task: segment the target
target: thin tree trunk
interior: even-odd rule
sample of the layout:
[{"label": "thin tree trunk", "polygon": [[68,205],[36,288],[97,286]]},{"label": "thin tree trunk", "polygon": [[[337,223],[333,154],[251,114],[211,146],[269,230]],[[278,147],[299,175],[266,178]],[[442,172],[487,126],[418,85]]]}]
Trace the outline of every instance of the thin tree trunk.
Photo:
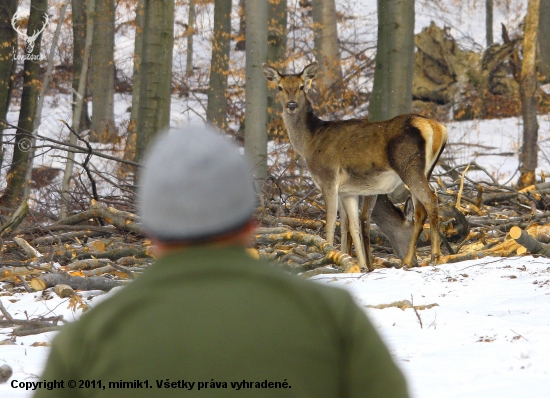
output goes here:
[{"label": "thin tree trunk", "polygon": [[[77,103],[77,95],[73,93],[78,92],[82,68],[86,37],[86,25],[87,21],[86,0],[72,0],[72,15],[73,37],[73,79],[72,83],[73,95],[73,104]],[[84,105],[81,114],[80,127],[84,130],[90,128],[91,122],[89,115],[86,96],[85,94],[84,99]],[[88,78],[88,70],[86,70],[83,75],[87,83]],[[73,113],[74,111],[74,105],[73,106]]]},{"label": "thin tree trunk", "polygon": [[137,161],[142,158],[152,138],[161,130],[168,127],[170,120],[172,61],[172,56],[174,37],[174,0],[145,0],[145,16],[143,46],[143,55],[141,64],[140,85],[140,95],[137,128]]},{"label": "thin tree trunk", "polygon": [[231,24],[231,1],[225,0],[215,0],[214,21],[214,32],[212,40],[212,55],[208,93],[208,101],[206,115],[207,121],[218,129],[223,131],[227,129],[227,101],[226,96],[227,80],[229,69],[230,46]]},{"label": "thin tree trunk", "polygon": [[[85,72],[88,68],[94,32],[95,4],[95,0],[87,0],[86,40],[85,41],[84,52],[82,58],[82,64],[80,76],[85,76]],[[62,187],[62,202],[60,208],[60,214],[62,219],[68,216],[69,205],[70,197],[69,193],[71,180],[74,166],[74,161],[75,153],[68,150],[67,157],[67,161],[63,176]],[[72,128],[78,135],[81,130],[80,122],[84,102],[84,98],[86,87],[86,79],[80,79],[78,89],[76,93],[77,97],[72,120]],[[69,144],[75,145],[77,141],[77,136],[71,131],[69,138]]]},{"label": "thin tree trunk", "polygon": [[313,0],[312,5],[315,56],[319,64],[319,78],[318,83],[321,99],[321,107],[324,111],[323,113],[332,111],[333,104],[340,106],[342,77],[341,60],[338,41],[337,18],[335,4],[335,0]]},{"label": "thin tree trunk", "polygon": [[534,184],[536,179],[535,173],[537,165],[538,149],[538,125],[536,113],[536,100],[535,95],[537,82],[536,79],[536,49],[540,0],[529,0],[527,14],[525,22],[525,29],[523,47],[523,58],[520,79],[520,95],[522,106],[523,128],[523,141],[522,150],[520,158],[520,169],[521,175],[518,183],[518,187],[525,187]]},{"label": "thin tree trunk", "polygon": [[[41,119],[43,106],[46,94],[48,89],[53,68],[54,58],[62,26],[66,11],[69,5],[68,1],[62,7],[59,14],[59,21],[57,25],[49,51],[47,62],[47,67],[37,104],[33,132],[36,132],[41,124]],[[36,147],[35,149],[36,138],[34,135],[31,139],[30,159],[30,163],[27,169],[25,188],[24,194],[25,198],[28,198],[30,194],[30,189],[29,182],[32,177],[32,169],[34,158]]]},{"label": "thin tree trunk", "polygon": [[92,122],[90,134],[90,140],[94,142],[110,142],[115,134],[114,117],[114,35],[115,8],[114,0],[96,0],[94,36],[91,53],[91,72],[92,94]]},{"label": "thin tree trunk", "polygon": [[[145,21],[145,0],[138,0],[136,8],[136,20],[135,39],[133,59],[132,94],[132,102],[130,120],[128,128],[126,145],[125,148],[124,159],[129,160],[134,160],[136,156],[137,143],[136,130],[139,108],[141,69],[141,62],[143,55],[143,32]],[[127,165],[121,165],[124,171],[129,171],[131,170],[135,172],[134,168]]]},{"label": "thin tree trunk", "polygon": [[246,7],[245,0],[239,0],[239,31],[237,37],[235,38],[236,42],[235,51],[245,51],[246,47],[246,39],[245,34],[246,36]]},{"label": "thin tree trunk", "polygon": [[487,47],[490,47],[493,43],[493,0],[486,0],[486,35]]},{"label": "thin tree trunk", "polygon": [[[11,19],[17,8],[17,0],[7,0],[0,2],[0,43],[3,43],[0,46],[0,120],[5,120],[8,112],[13,84],[15,60],[14,56],[17,52],[17,35],[11,24]],[[2,167],[4,151],[3,146],[3,124],[0,122],[0,171]]]},{"label": "thin tree trunk", "polygon": [[249,154],[254,166],[253,173],[257,179],[265,179],[267,175],[267,80],[263,77],[262,66],[267,60],[267,20],[268,10],[267,1],[246,0],[245,4],[246,10],[246,99],[245,151]]},{"label": "thin tree trunk", "polygon": [[[30,53],[24,52],[27,58],[24,63],[24,72],[23,89],[21,101],[21,107],[19,115],[18,128],[16,132],[13,156],[11,165],[7,175],[7,187],[1,199],[1,203],[8,208],[16,208],[23,198],[26,181],[27,168],[30,167],[32,135],[37,106],[38,96],[40,91],[41,83],[39,76],[40,66],[40,56],[42,33],[35,39],[33,51]],[[47,12],[47,0],[32,0],[31,2],[29,22],[27,31],[31,32],[38,31],[43,28],[44,20],[44,16]],[[33,57],[38,60],[32,60]]]},{"label": "thin tree trunk", "polygon": [[[269,2],[268,17],[268,36],[267,63],[279,70],[285,70],[287,38],[287,0],[274,0]],[[270,135],[275,135],[284,130],[284,125],[281,116],[281,107],[279,102],[276,98],[276,92],[273,90],[268,90],[268,123]]]},{"label": "thin tree trunk", "polygon": [[546,82],[550,82],[550,0],[540,0],[539,25],[538,40],[540,52],[539,73],[545,77]]},{"label": "thin tree trunk", "polygon": [[410,112],[412,99],[412,85],[414,46],[414,0],[378,0],[378,36],[375,72],[372,96],[369,106],[369,120],[374,121],[386,120],[398,115]]},{"label": "thin tree trunk", "polygon": [[193,76],[193,43],[195,28],[194,30],[195,22],[195,0],[189,0],[188,26],[189,33],[187,37],[187,43],[186,66],[186,76]]}]

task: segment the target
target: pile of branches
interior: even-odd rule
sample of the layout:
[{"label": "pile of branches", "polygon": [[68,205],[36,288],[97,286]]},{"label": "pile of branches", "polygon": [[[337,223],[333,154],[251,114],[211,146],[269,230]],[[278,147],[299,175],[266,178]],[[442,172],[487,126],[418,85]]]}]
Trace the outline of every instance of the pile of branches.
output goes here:
[{"label": "pile of branches", "polygon": [[[527,254],[546,255],[546,245],[550,240],[550,190],[550,183],[544,182],[519,190],[507,185],[502,185],[480,166],[475,163],[453,167],[443,165],[444,172],[436,176],[432,185],[436,187],[440,202],[440,232],[444,256],[440,263],[457,262],[491,256],[511,256]],[[261,258],[276,260],[286,269],[309,276],[321,273],[331,273],[355,271],[367,271],[354,268],[355,263],[345,254],[337,250],[338,243],[332,246],[322,239],[325,233],[324,208],[320,194],[314,187],[308,192],[286,180],[270,181],[264,188],[264,199],[259,217],[263,227],[256,239],[258,254]],[[400,260],[394,255],[389,240],[372,224],[370,239],[377,267],[401,267]],[[419,240],[417,250],[421,267],[429,264],[430,226],[426,224]],[[485,173],[488,177],[482,182],[471,180],[466,173],[475,170]],[[543,247],[531,241],[527,244],[526,236],[531,237]],[[508,233],[515,227],[515,235]],[[337,225],[336,238],[340,234]],[[521,235],[524,241],[516,240]]]}]

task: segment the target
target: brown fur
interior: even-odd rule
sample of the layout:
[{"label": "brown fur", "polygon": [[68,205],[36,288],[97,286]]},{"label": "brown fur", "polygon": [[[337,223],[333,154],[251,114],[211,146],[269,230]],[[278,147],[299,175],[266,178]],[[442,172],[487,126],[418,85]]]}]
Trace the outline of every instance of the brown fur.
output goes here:
[{"label": "brown fur", "polygon": [[406,266],[416,263],[415,248],[425,217],[429,216],[432,233],[432,261],[438,261],[440,255],[438,227],[437,198],[428,183],[428,178],[444,147],[447,137],[446,128],[433,120],[417,115],[401,115],[387,121],[373,122],[355,119],[340,121],[323,121],[313,114],[304,88],[317,74],[317,62],[308,66],[299,75],[282,75],[271,67],[264,65],[264,73],[267,79],[278,84],[280,101],[283,106],[283,118],[293,148],[304,158],[316,184],[322,190],[327,210],[327,240],[332,244],[338,203],[347,214],[350,231],[356,248],[359,264],[372,268],[366,240],[367,253],[363,253],[359,230],[357,208],[359,195],[366,196],[365,226],[370,225],[370,214],[376,202],[376,196],[392,192],[402,180],[410,189],[414,204],[414,231],[403,262]]}]

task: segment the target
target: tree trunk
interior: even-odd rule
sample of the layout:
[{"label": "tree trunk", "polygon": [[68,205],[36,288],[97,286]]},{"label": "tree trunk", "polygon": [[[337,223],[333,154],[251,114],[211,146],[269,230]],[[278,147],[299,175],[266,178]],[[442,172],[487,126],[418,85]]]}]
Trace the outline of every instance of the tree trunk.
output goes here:
[{"label": "tree trunk", "polygon": [[245,0],[239,0],[239,31],[237,37],[235,38],[236,42],[235,51],[245,51],[246,47],[245,33],[246,29],[246,9]]},{"label": "tree trunk", "polygon": [[[95,0],[87,0],[86,9],[86,27],[84,49],[82,56],[82,60],[81,69],[78,75],[83,76],[88,69],[91,50],[94,33],[95,4]],[[84,99],[87,83],[85,79],[80,79],[78,87],[74,94],[76,97],[72,119],[72,131],[69,136],[69,145],[75,145],[77,141],[77,135],[81,130],[81,117],[84,106],[86,105]],[[68,150],[67,156],[67,160],[63,176],[61,192],[62,196],[62,200],[60,208],[60,215],[63,220],[68,216],[70,197],[69,193],[73,170],[75,153]]]},{"label": "tree trunk", "polygon": [[486,0],[486,35],[487,47],[490,47],[493,43],[493,0]]},{"label": "tree trunk", "polygon": [[214,32],[212,40],[212,55],[208,93],[208,101],[206,113],[206,117],[208,122],[221,131],[227,130],[227,101],[226,96],[227,82],[227,78],[229,70],[230,45],[231,25],[231,1],[225,0],[215,0],[214,19]]},{"label": "tree trunk", "polygon": [[[40,66],[40,54],[42,33],[40,33],[35,42],[33,50],[30,54],[25,52],[27,58],[24,62],[24,72],[23,89],[18,123],[18,127],[15,138],[15,142],[13,156],[11,165],[7,175],[7,187],[0,201],[5,206],[11,208],[16,208],[23,197],[26,180],[27,168],[30,167],[30,150],[32,136],[30,135],[34,130],[34,121],[36,113],[37,103],[41,85],[39,74]],[[42,29],[44,22],[44,16],[47,12],[47,0],[32,0],[31,2],[29,22],[27,31],[32,32]],[[31,60],[35,58],[38,60]]]},{"label": "tree trunk", "polygon": [[550,82],[550,8],[550,0],[540,0],[539,25],[539,33],[538,31],[540,55],[539,70],[539,73],[545,77],[546,82]]},{"label": "tree trunk", "polygon": [[[7,0],[4,2],[0,2],[0,93],[0,120],[5,120],[8,112],[13,84],[15,60],[14,56],[17,52],[17,35],[11,24],[11,19],[17,8],[17,0]],[[3,148],[3,124],[0,122],[0,171],[2,167],[4,151]]]},{"label": "tree trunk", "polygon": [[188,26],[189,33],[187,37],[187,43],[186,66],[186,76],[193,76],[193,43],[195,28],[194,30],[195,22],[195,0],[189,0]]},{"label": "tree trunk", "polygon": [[369,106],[369,120],[374,121],[386,120],[403,113],[409,113],[411,108],[414,46],[414,0],[378,0],[378,36],[375,72],[372,96]]},{"label": "tree trunk", "polygon": [[143,36],[143,55],[141,63],[139,106],[137,128],[137,161],[141,160],[152,138],[161,130],[168,127],[170,122],[171,89],[172,77],[172,57],[174,38],[174,0],[145,0],[145,18]]},{"label": "tree trunk", "polygon": [[[74,105],[77,101],[77,95],[75,94],[78,90],[80,81],[84,52],[86,37],[86,23],[87,19],[86,2],[81,0],[72,0],[72,14],[73,36],[73,79],[72,83],[73,93],[73,113],[74,111]],[[81,114],[80,124],[82,131],[91,127],[91,121],[89,115],[86,97],[86,94],[84,97],[84,105]],[[88,77],[88,69],[85,72],[85,76],[86,82]]]},{"label": "tree trunk", "polygon": [[330,112],[334,105],[340,107],[342,77],[341,62],[338,40],[337,17],[335,6],[335,0],[313,0],[312,5],[315,56],[319,64],[319,78],[317,82],[320,92],[322,113]]},{"label": "tree trunk", "polygon": [[96,0],[94,36],[93,40],[91,58],[92,113],[92,122],[90,134],[90,140],[94,142],[110,142],[115,134],[114,117],[114,32],[115,10],[114,0]]},{"label": "tree trunk", "polygon": [[[287,34],[287,0],[274,0],[269,2],[268,17],[268,36],[267,63],[279,70],[284,70],[286,58]],[[273,90],[268,90],[268,123],[270,136],[277,135],[285,130],[281,115],[281,107],[279,102],[276,98],[276,92]]]},{"label": "tree trunk", "polygon": [[521,174],[518,184],[520,188],[534,184],[536,179],[535,172],[537,166],[538,148],[538,125],[536,113],[536,100],[535,96],[536,88],[536,55],[537,35],[539,16],[539,8],[540,4],[539,0],[529,0],[527,14],[525,21],[525,28],[523,46],[523,58],[520,79],[520,95],[522,106],[523,128],[523,141],[522,150],[520,158],[520,170]]},{"label": "tree trunk", "polygon": [[267,22],[268,8],[268,1],[246,0],[246,105],[245,118],[246,122],[245,129],[245,150],[252,160],[254,166],[253,173],[256,178],[261,180],[267,178],[267,80],[263,77],[262,66],[267,60]]},{"label": "tree trunk", "polygon": [[[136,156],[137,143],[136,130],[139,108],[140,88],[141,62],[143,55],[143,32],[145,20],[145,0],[138,0],[136,8],[136,20],[135,39],[133,59],[132,94],[132,102],[130,120],[128,128],[126,145],[124,155],[124,159],[129,160],[135,160]],[[135,172],[134,168],[127,165],[122,165],[121,167],[124,172],[133,170]]]}]

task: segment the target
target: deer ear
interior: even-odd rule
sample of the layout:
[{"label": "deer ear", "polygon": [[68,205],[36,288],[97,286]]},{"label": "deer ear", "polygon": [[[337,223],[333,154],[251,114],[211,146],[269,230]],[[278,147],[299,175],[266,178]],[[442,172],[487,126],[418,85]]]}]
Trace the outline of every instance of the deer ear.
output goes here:
[{"label": "deer ear", "polygon": [[278,83],[281,77],[281,76],[277,70],[270,66],[264,63],[262,69],[265,76],[268,81],[271,81],[275,83]]},{"label": "deer ear", "polygon": [[317,63],[316,61],[305,67],[300,76],[304,82],[307,82],[315,78],[316,75],[318,71],[318,61]]},{"label": "deer ear", "polygon": [[404,207],[404,214],[407,222],[409,223],[413,223],[414,221],[414,205],[411,197],[409,196],[406,201]]}]

